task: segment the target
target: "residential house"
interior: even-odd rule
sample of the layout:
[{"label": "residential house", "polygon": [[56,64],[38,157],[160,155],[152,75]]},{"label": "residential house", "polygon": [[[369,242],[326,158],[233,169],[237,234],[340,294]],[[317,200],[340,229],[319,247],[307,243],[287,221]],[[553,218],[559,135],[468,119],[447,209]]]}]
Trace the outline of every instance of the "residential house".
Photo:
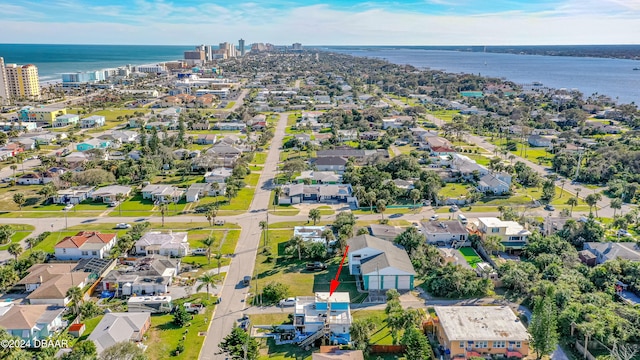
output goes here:
[{"label": "residential house", "polygon": [[205,172],[204,178],[206,183],[225,183],[228,178],[232,175],[233,171],[232,169],[220,167],[206,173]]},{"label": "residential house", "polygon": [[57,307],[46,305],[21,305],[11,304],[7,310],[0,316],[0,327],[6,330],[9,336],[17,338],[21,340],[25,347],[40,348],[39,343],[48,340],[66,327],[66,321],[63,320],[64,307]]},{"label": "residential house", "polygon": [[342,142],[353,141],[359,140],[358,139],[358,133],[357,129],[350,129],[346,130],[338,130],[337,133],[338,140]]},{"label": "residential house", "polygon": [[528,142],[531,146],[536,147],[541,147],[550,148],[553,146],[553,142],[558,140],[557,136],[547,135],[532,135],[528,137]]},{"label": "residential house", "polygon": [[501,356],[505,358],[526,358],[529,354],[529,342],[531,337],[524,325],[508,306],[433,306],[438,320],[435,324],[436,336],[440,344],[451,358],[459,358],[469,359],[474,357]]},{"label": "residential house", "polygon": [[382,126],[384,130],[390,129],[391,128],[400,129],[408,126],[407,122],[413,121],[411,117],[406,118],[408,117],[400,116],[402,117],[387,118],[383,118],[382,121]]},{"label": "residential house", "polygon": [[20,185],[32,185],[41,184],[43,183],[41,175],[36,173],[28,173],[21,176],[16,179],[16,183]]},{"label": "residential house", "polygon": [[185,198],[187,203],[195,202],[200,200],[201,198],[206,196],[211,190],[211,183],[194,183],[189,187],[185,193]]},{"label": "residential house", "polygon": [[582,250],[578,252],[578,256],[581,262],[588,266],[593,266],[597,265],[597,259],[593,252],[589,250]]},{"label": "residential house", "polygon": [[[511,181],[511,176],[503,177],[498,174],[488,173],[480,178],[477,185],[477,188],[480,192],[493,194],[498,195],[506,194],[510,191]],[[508,182],[503,180],[507,180],[508,178]]]},{"label": "residential house", "polygon": [[319,111],[313,111],[309,112],[302,112],[301,120],[306,121],[318,121],[319,119],[324,113]]},{"label": "residential house", "polygon": [[294,237],[299,236],[305,240],[303,241],[309,241],[320,242],[324,243],[327,239],[322,235],[326,228],[325,226],[294,226]]},{"label": "residential house", "polygon": [[346,202],[357,207],[357,199],[352,194],[352,189],[350,184],[316,184],[312,185],[298,184],[288,184],[283,186],[279,201],[280,204],[296,204],[304,202]]},{"label": "residential house", "polygon": [[113,233],[109,234],[105,234],[94,231],[82,231],[73,236],[67,236],[57,243],[54,248],[54,253],[57,260],[74,260],[92,258],[97,258],[102,259],[108,256],[111,249],[117,242],[117,234]]},{"label": "residential house", "polygon": [[65,306],[71,301],[66,295],[68,290],[73,287],[77,287],[82,288],[89,283],[90,273],[79,271],[73,271],[79,263],[47,263],[45,264],[35,264],[28,269],[27,276],[20,280],[16,285],[20,287],[24,286],[25,290],[29,294],[26,298],[30,304],[46,304],[60,306]]},{"label": "residential house", "polygon": [[30,132],[34,131],[38,129],[37,123],[33,122],[29,122],[7,121],[0,121],[0,130],[7,132],[14,130],[26,132]]},{"label": "residential house", "polygon": [[333,150],[318,150],[316,153],[318,158],[325,157],[342,157],[346,159],[353,158],[359,161],[363,161],[369,158],[373,158],[377,156],[388,158],[389,154],[387,150],[382,149],[376,150],[371,150],[355,149],[348,147],[338,147]]},{"label": "residential house", "polygon": [[323,157],[315,159],[313,162],[314,167],[319,171],[324,172],[332,172],[343,173],[346,168],[347,160],[341,157],[333,156],[335,157]]},{"label": "residential house", "polygon": [[479,217],[477,222],[471,223],[470,233],[478,234],[483,240],[489,236],[495,236],[499,237],[506,250],[519,250],[523,249],[527,242],[527,238],[531,235],[531,232],[527,230],[517,222],[513,221],[503,221],[494,217]]},{"label": "residential house", "polygon": [[103,203],[111,204],[117,202],[116,198],[118,194],[122,194],[126,197],[128,197],[133,189],[129,186],[121,185],[112,185],[104,187],[95,190],[91,195],[92,199],[97,200],[101,199]]},{"label": "residential house", "polygon": [[308,144],[311,140],[311,136],[309,134],[301,133],[297,133],[299,134],[294,134],[293,136],[300,144],[304,145]]},{"label": "residential house", "polygon": [[[35,150],[36,146],[36,141],[32,138],[26,138],[22,137],[17,139],[17,142],[23,149],[28,150]],[[0,150],[2,152],[8,154],[2,159],[6,159],[6,157],[11,157],[12,155],[11,151],[5,150]]]},{"label": "residential house", "polygon": [[86,162],[88,161],[88,156],[81,152],[74,152],[64,157],[69,166],[70,169],[75,169],[81,166]]},{"label": "residential house", "polygon": [[80,120],[80,124],[81,128],[91,128],[100,127],[105,125],[105,117],[103,116],[97,115],[93,115],[88,117],[87,117]]},{"label": "residential house", "polygon": [[52,199],[53,203],[60,204],[78,204],[86,200],[92,196],[95,187],[91,186],[78,186],[65,189],[58,190],[56,194]]},{"label": "residential house", "polygon": [[109,133],[99,137],[102,139],[111,141],[114,143],[120,144],[136,142],[138,139],[139,135],[137,132],[128,130],[116,130]]},{"label": "residential house", "polygon": [[293,314],[293,324],[297,333],[300,333],[304,337],[300,345],[310,343],[322,337],[324,333],[325,326],[328,326],[331,334],[331,341],[339,343],[350,343],[350,330],[352,319],[350,309],[350,298],[348,292],[335,292],[331,295],[327,292],[316,292],[314,296],[298,296],[296,299]]},{"label": "residential house", "polygon": [[192,122],[190,126],[191,130],[209,130],[210,128],[210,124],[208,120],[205,120],[201,121]]},{"label": "residential house", "polygon": [[367,131],[360,133],[359,137],[361,141],[362,140],[373,141],[377,141],[382,135],[382,133],[378,131]]},{"label": "residential house", "polygon": [[462,177],[466,179],[472,179],[476,176],[481,177],[489,173],[489,170],[485,167],[479,164],[475,161],[464,155],[458,154],[452,154],[451,167],[452,170],[457,173]]},{"label": "residential house", "polygon": [[102,289],[108,291],[115,291],[117,296],[127,296],[158,295],[167,293],[174,277],[180,272],[180,260],[172,258],[157,256],[151,257],[139,258],[129,263],[128,269],[118,270],[112,270],[102,278],[101,285]]},{"label": "residential house", "polygon": [[199,135],[196,141],[197,144],[205,145],[207,144],[211,144],[211,145],[215,144],[217,140],[217,136],[214,134],[203,134]]},{"label": "residential house", "polygon": [[106,349],[116,344],[124,342],[141,342],[146,332],[151,327],[151,314],[147,312],[128,313],[117,313],[109,312],[103,317],[87,339],[95,344],[97,354],[99,355]]},{"label": "residential house", "polygon": [[164,256],[181,257],[186,256],[190,253],[189,249],[189,245],[186,232],[171,232],[164,233],[157,231],[151,231],[143,235],[135,244],[135,249],[137,254],[143,254],[147,256],[155,254]]},{"label": "residential house", "polygon": [[88,140],[87,140],[76,145],[76,150],[82,152],[87,151],[93,149],[105,149],[111,146],[111,144],[109,140],[104,140],[97,138],[93,138]]},{"label": "residential house", "polygon": [[296,177],[295,181],[299,183],[304,183],[307,178],[313,184],[338,184],[342,183],[342,175],[336,173],[332,171],[320,171],[311,170],[307,171],[303,171],[300,176]]},{"label": "residential house", "polygon": [[67,114],[56,117],[53,123],[53,127],[55,128],[60,127],[64,127],[72,125],[74,126],[78,124],[79,120],[79,116],[76,114]]},{"label": "residential house", "polygon": [[37,135],[32,137],[33,141],[37,144],[42,145],[48,145],[55,142],[59,139],[66,139],[68,134],[64,133],[45,133],[43,134]]},{"label": "residential house", "polygon": [[393,241],[398,236],[404,232],[405,228],[398,227],[394,226],[377,224],[370,224],[369,227],[369,233],[374,237],[389,241]]},{"label": "residential house", "polygon": [[20,153],[21,153],[25,150],[24,149],[20,144],[16,143],[8,143],[6,144],[0,148],[0,150],[5,151],[11,152],[11,156],[15,156]]},{"label": "residential house", "polygon": [[389,289],[406,290],[411,290],[414,286],[414,279],[416,275],[408,255],[404,248],[389,241],[377,238],[366,234],[347,239],[347,245],[349,246],[348,261],[349,271],[351,275],[361,277],[364,290],[385,290]]},{"label": "residential house", "polygon": [[142,189],[142,193],[143,199],[149,199],[155,202],[160,203],[175,203],[179,202],[183,194],[183,190],[180,189],[171,185],[157,184],[149,184]]},{"label": "residential house", "polygon": [[315,100],[316,104],[329,104],[331,103],[331,99],[330,96],[326,95],[315,95],[314,98],[314,102]]},{"label": "residential house", "polygon": [[217,158],[224,167],[233,167],[237,159],[242,155],[242,151],[234,146],[225,145],[221,143],[215,145],[206,151],[206,154]]},{"label": "residential house", "polygon": [[214,124],[213,128],[217,130],[228,131],[241,131],[246,129],[246,124],[241,122],[219,122]]},{"label": "residential house", "polygon": [[422,232],[425,236],[427,243],[432,244],[443,244],[447,246],[452,246],[456,248],[463,246],[471,246],[470,242],[468,239],[469,232],[463,224],[456,220],[450,221],[425,221],[421,222]]},{"label": "residential house", "polygon": [[595,257],[597,264],[601,264],[607,261],[612,260],[621,259],[636,262],[640,261],[640,250],[635,242],[584,242],[584,250],[587,250],[592,253]]},{"label": "residential house", "polygon": [[68,170],[58,167],[53,167],[40,174],[42,177],[42,183],[45,184],[58,180],[61,175]]}]

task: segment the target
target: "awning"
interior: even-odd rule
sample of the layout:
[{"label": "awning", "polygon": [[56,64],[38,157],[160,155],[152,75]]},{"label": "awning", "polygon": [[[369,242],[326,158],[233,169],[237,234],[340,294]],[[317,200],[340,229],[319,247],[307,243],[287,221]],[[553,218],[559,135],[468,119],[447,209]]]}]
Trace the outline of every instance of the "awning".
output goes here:
[{"label": "awning", "polygon": [[468,359],[472,357],[484,357],[481,354],[475,351],[467,351],[466,356],[467,360]]},{"label": "awning", "polygon": [[523,356],[520,352],[516,351],[507,351],[506,355],[508,356],[506,357],[513,357],[522,358]]}]

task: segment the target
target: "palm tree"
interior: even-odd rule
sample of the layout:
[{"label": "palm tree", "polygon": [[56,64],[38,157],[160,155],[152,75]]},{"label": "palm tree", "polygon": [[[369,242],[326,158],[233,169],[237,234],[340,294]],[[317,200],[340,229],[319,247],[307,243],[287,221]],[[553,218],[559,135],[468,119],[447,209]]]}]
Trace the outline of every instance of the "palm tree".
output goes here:
[{"label": "palm tree", "polygon": [[211,256],[211,246],[215,243],[215,239],[211,236],[208,237],[201,241],[207,248],[207,253],[208,263],[210,266]]},{"label": "palm tree", "polygon": [[206,287],[207,297],[207,301],[209,298],[209,294],[210,286],[214,286],[219,283],[220,283],[220,281],[219,277],[213,274],[207,273],[206,273],[201,276],[197,279],[201,282],[198,286],[197,289],[198,293],[203,287]]},{"label": "palm tree", "polygon": [[122,203],[126,197],[125,196],[123,193],[118,193],[117,195],[116,193],[115,199],[118,203],[119,211],[119,215],[122,216],[122,211],[121,209]]},{"label": "palm tree", "polygon": [[22,207],[26,200],[24,194],[22,193],[15,193],[13,196],[13,201],[19,206],[20,212],[22,208]]},{"label": "palm tree", "polygon": [[221,263],[222,256],[223,256],[221,252],[218,251],[218,252],[213,256],[215,260],[216,258],[217,263],[218,275],[220,275]]},{"label": "palm tree", "polygon": [[167,204],[163,202],[159,205],[159,209],[161,214],[162,220],[162,227],[164,227],[165,221],[165,215],[168,209],[168,208]]},{"label": "palm tree", "polygon": [[211,190],[213,190],[215,194],[216,198],[216,206],[218,203],[218,195],[220,187],[220,185],[216,182],[215,182],[211,184]]},{"label": "palm tree", "polygon": [[316,225],[317,221],[319,221],[321,218],[321,214],[319,209],[315,208],[316,209],[311,209],[309,213],[309,219],[313,221],[314,226]]},{"label": "palm tree", "polygon": [[335,239],[335,237],[333,232],[331,229],[327,228],[322,232],[322,236],[325,240],[326,244],[326,247],[329,248],[329,243]]},{"label": "palm tree", "polygon": [[570,218],[572,215],[573,207],[578,205],[578,199],[575,197],[570,197],[565,204],[570,205]]},{"label": "palm tree", "polygon": [[371,191],[365,194],[365,199],[368,203],[370,207],[370,211],[371,213],[373,212],[372,208],[375,201],[377,197],[377,194],[373,191]]},{"label": "palm tree", "polygon": [[280,188],[279,186],[274,189],[274,201],[273,205],[275,210],[275,205],[278,205],[279,203],[279,198],[282,192],[281,186]]},{"label": "palm tree", "polygon": [[73,301],[74,307],[74,314],[78,315],[79,311],[79,308],[83,300],[84,295],[82,291],[83,290],[76,286],[72,286],[74,287],[69,288],[66,293],[66,297],[69,298],[72,303]]},{"label": "palm tree", "polygon": [[226,195],[230,203],[232,198],[236,197],[238,193],[238,189],[236,186],[228,184],[226,188]]},{"label": "palm tree", "polygon": [[205,216],[211,226],[213,226],[214,221],[217,216],[218,208],[217,203],[216,205],[210,206],[207,209],[205,213]]},{"label": "palm tree", "polygon": [[18,257],[23,251],[23,249],[19,243],[13,243],[8,247],[7,252],[8,250],[9,254],[13,255],[16,261],[17,261]]},{"label": "palm tree", "polygon": [[564,178],[560,180],[561,185],[561,189],[560,198],[562,197],[564,191],[564,187],[566,183],[566,178],[565,180]]},{"label": "palm tree", "polygon": [[16,169],[17,171],[18,166],[14,164],[12,164],[11,166],[10,164],[10,168],[13,172],[13,177],[15,180],[16,173]]},{"label": "palm tree", "polygon": [[596,217],[598,217],[597,208],[597,203],[602,199],[602,195],[598,193],[592,193],[594,194],[590,194],[585,198],[585,202],[589,205],[590,209],[590,213],[592,213],[592,208],[596,206]]},{"label": "palm tree", "polygon": [[623,204],[623,203],[622,199],[618,198],[614,198],[616,199],[612,199],[610,205],[611,208],[614,209],[614,219],[616,216],[616,211],[621,209]]},{"label": "palm tree", "polygon": [[412,189],[409,194],[410,197],[413,202],[413,206],[415,207],[417,200],[419,200],[421,196],[421,194],[420,190],[416,189]]},{"label": "palm tree", "polygon": [[384,213],[386,210],[386,201],[382,199],[381,199],[376,202],[376,206],[377,210],[381,215],[381,219],[384,220]]},{"label": "palm tree", "polygon": [[482,241],[483,246],[487,252],[492,253],[496,251],[504,251],[505,246],[502,244],[502,240],[499,236],[491,235],[492,236],[488,236]]},{"label": "palm tree", "polygon": [[298,258],[300,260],[302,259],[301,255],[302,251],[302,247],[304,244],[304,240],[301,236],[297,235],[293,237],[289,240],[288,248],[289,246],[290,250],[292,248],[297,248]]}]

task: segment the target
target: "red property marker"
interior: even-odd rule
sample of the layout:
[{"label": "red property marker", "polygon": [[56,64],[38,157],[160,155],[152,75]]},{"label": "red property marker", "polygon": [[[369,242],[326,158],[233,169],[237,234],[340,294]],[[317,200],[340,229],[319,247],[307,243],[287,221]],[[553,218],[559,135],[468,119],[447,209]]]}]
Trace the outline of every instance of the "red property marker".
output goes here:
[{"label": "red property marker", "polygon": [[336,274],[335,279],[332,279],[330,283],[330,297],[335,291],[340,283],[338,280],[343,264],[348,252],[349,247],[347,245],[346,247],[343,256]]}]

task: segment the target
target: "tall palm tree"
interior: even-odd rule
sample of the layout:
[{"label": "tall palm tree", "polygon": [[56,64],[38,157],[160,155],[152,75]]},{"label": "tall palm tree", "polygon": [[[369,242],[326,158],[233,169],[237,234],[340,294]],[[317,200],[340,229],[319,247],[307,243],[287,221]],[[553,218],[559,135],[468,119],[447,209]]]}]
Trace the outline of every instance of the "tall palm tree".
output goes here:
[{"label": "tall palm tree", "polygon": [[219,251],[213,256],[215,260],[216,258],[217,263],[218,275],[220,275],[221,264],[221,260],[223,256],[221,252]]},{"label": "tall palm tree", "polygon": [[213,236],[210,236],[201,241],[207,248],[207,253],[208,263],[210,266],[211,256],[211,247],[215,242],[215,240]]},{"label": "tall palm tree", "polygon": [[83,290],[76,286],[73,286],[67,290],[66,295],[74,305],[74,314],[78,315],[79,311],[79,308],[83,300],[84,295],[82,291]]},{"label": "tall palm tree", "polygon": [[575,197],[570,197],[565,204],[570,205],[570,218],[572,215],[573,207],[578,205],[578,199]]},{"label": "tall palm tree", "polygon": [[381,219],[384,220],[384,213],[386,210],[386,201],[382,199],[381,199],[376,202],[376,206],[377,210],[381,215]]},{"label": "tall palm tree", "polygon": [[298,255],[298,259],[301,260],[302,247],[304,244],[304,240],[301,236],[297,235],[293,237],[289,240],[288,249],[295,248],[297,251]]},{"label": "tall palm tree", "polygon": [[12,243],[8,248],[7,250],[15,259],[17,262],[18,257],[23,251],[23,249],[19,243]]},{"label": "tall palm tree", "polygon": [[13,172],[13,177],[15,180],[16,173],[16,169],[17,171],[18,166],[14,164],[12,164],[11,166],[10,164],[10,168]]},{"label": "tall palm tree", "polygon": [[213,226],[214,221],[217,216],[218,208],[217,203],[216,205],[210,206],[207,209],[205,213],[205,216],[211,226]]},{"label": "tall palm tree", "polygon": [[201,276],[197,279],[201,282],[197,287],[197,291],[199,291],[204,287],[206,287],[207,297],[207,301],[209,298],[210,291],[210,286],[214,286],[221,282],[220,281],[219,277],[213,274],[209,273],[206,273]]},{"label": "tall palm tree", "polygon": [[118,193],[117,195],[116,193],[115,199],[118,203],[119,213],[120,216],[122,216],[122,208],[121,210],[122,202],[125,200],[126,196],[122,193]]},{"label": "tall palm tree", "polygon": [[502,243],[501,238],[497,236],[493,235],[491,236],[487,236],[482,242],[483,246],[487,252],[492,253],[498,251],[504,251],[505,246]]},{"label": "tall palm tree", "polygon": [[162,222],[162,227],[164,227],[165,223],[165,215],[168,209],[168,208],[167,204],[163,202],[159,205],[159,209],[161,214]]},{"label": "tall palm tree", "polygon": [[317,223],[317,220],[318,222],[321,218],[321,213],[319,209],[315,208],[316,209],[311,209],[309,213],[309,219],[313,221],[314,227]]},{"label": "tall palm tree", "polygon": [[273,205],[275,210],[275,205],[278,205],[279,203],[279,198],[282,192],[282,188],[278,186],[274,190],[274,201]]}]

